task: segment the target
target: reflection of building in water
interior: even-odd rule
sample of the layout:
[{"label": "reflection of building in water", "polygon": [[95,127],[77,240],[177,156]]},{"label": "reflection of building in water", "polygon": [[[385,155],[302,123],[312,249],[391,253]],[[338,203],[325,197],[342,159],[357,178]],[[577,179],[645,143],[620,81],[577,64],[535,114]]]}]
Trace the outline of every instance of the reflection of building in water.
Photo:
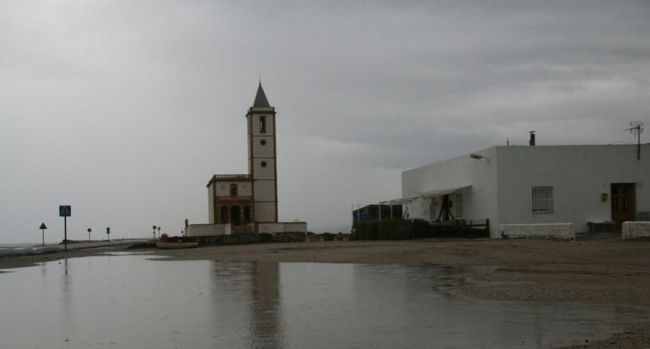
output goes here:
[{"label": "reflection of building in water", "polygon": [[251,272],[251,332],[252,348],[281,348],[283,340],[283,330],[281,320],[280,294],[279,279],[279,263],[267,263],[253,262]]},{"label": "reflection of building in water", "polygon": [[305,233],[308,225],[304,222],[278,222],[278,215],[276,121],[276,112],[274,107],[270,105],[260,82],[254,102],[246,114],[248,146],[248,174],[219,174],[212,177],[207,185],[208,191],[208,198],[209,224],[193,224],[186,227],[186,234],[190,236],[205,236],[244,233],[279,233],[290,232]]},{"label": "reflection of building in water", "polygon": [[251,348],[282,348],[284,339],[280,301],[279,272],[279,267],[277,263],[220,263],[214,262],[212,270],[211,315],[214,332],[219,334],[219,342],[228,347],[241,347],[241,340],[248,341]]}]

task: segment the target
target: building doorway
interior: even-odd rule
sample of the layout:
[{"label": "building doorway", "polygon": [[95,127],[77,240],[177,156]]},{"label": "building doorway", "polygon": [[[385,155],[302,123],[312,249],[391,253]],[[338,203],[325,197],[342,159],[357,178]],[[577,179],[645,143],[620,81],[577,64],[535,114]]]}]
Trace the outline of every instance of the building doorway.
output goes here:
[{"label": "building doorway", "polygon": [[221,218],[219,223],[224,224],[225,224],[229,223],[228,214],[228,208],[227,206],[223,206],[222,208],[221,206],[221,214],[220,218]]},{"label": "building doorway", "polygon": [[611,205],[612,219],[616,224],[617,231],[620,231],[622,223],[625,221],[631,221],[635,220],[636,212],[636,199],[635,190],[636,186],[635,183],[611,183]]},{"label": "building doorway", "polygon": [[232,206],[231,209],[231,217],[230,215],[232,225],[239,225],[241,224],[240,215],[240,207],[238,206]]}]

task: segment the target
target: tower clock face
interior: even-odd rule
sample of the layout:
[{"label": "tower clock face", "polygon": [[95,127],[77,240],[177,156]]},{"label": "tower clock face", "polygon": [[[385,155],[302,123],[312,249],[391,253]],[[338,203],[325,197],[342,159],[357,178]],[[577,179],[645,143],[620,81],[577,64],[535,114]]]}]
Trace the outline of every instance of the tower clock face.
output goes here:
[{"label": "tower clock face", "polygon": [[266,143],[267,143],[265,139],[262,139],[260,142],[261,145],[266,145]]}]

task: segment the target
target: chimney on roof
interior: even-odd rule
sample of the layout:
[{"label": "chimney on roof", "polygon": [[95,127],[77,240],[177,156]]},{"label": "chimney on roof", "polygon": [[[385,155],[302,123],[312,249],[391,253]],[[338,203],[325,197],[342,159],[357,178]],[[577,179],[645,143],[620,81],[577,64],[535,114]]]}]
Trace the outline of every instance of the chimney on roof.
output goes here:
[{"label": "chimney on roof", "polygon": [[529,142],[529,146],[535,146],[535,132],[537,131],[532,130],[534,131],[529,131],[530,135]]}]

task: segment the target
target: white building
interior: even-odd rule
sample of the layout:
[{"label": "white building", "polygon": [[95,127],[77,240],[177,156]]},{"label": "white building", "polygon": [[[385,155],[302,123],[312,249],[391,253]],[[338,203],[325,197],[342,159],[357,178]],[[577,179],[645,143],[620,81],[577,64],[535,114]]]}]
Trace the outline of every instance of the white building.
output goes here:
[{"label": "white building", "polygon": [[305,233],[308,225],[304,222],[278,222],[277,164],[276,131],[276,109],[270,105],[260,82],[253,104],[248,110],[246,117],[247,122],[248,156],[249,171],[245,174],[214,174],[207,185],[208,195],[209,224],[197,224],[189,225],[186,229],[186,234],[190,236],[198,236],[246,233],[270,233],[293,232]]},{"label": "white building", "polygon": [[643,144],[641,148],[641,160],[637,159],[637,145],[523,146],[499,146],[405,171],[402,175],[402,193],[407,217],[443,222],[486,219],[490,219],[490,235],[494,238],[500,237],[503,225],[520,224],[534,224],[553,228],[553,223],[569,223],[576,232],[588,231],[588,223],[614,221],[620,226],[621,222],[631,220],[650,220],[650,144]]}]

